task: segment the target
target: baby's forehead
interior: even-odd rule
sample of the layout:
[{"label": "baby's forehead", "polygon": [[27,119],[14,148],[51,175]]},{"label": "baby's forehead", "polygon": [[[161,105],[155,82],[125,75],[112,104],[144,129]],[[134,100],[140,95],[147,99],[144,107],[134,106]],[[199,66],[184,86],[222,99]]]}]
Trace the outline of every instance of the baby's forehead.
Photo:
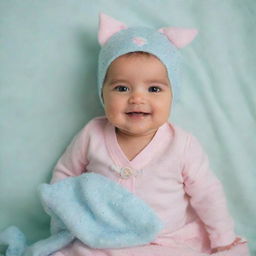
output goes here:
[{"label": "baby's forehead", "polygon": [[104,83],[107,82],[107,83],[115,81],[123,81],[127,79],[131,79],[134,81],[142,80],[147,81],[153,81],[166,84],[171,84],[169,79],[168,72],[166,67],[158,58],[151,54],[146,52],[133,52],[131,53],[125,54],[119,57],[113,61],[109,67],[105,78]]},{"label": "baby's forehead", "polygon": [[120,56],[113,60],[109,66],[107,70],[107,74],[113,67],[114,66],[119,67],[120,63],[121,64],[125,65],[127,63],[140,61],[146,63],[146,64],[159,65],[164,68],[167,73],[168,73],[166,65],[157,57],[152,54],[147,52],[138,51],[136,52],[130,52]]}]

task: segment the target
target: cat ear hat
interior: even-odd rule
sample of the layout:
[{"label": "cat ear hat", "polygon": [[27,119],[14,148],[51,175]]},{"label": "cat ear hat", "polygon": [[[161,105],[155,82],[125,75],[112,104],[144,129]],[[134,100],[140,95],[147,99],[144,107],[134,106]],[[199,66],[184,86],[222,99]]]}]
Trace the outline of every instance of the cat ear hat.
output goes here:
[{"label": "cat ear hat", "polygon": [[102,99],[102,88],[107,71],[111,63],[117,58],[128,53],[140,51],[150,53],[159,59],[165,66],[167,70],[169,80],[171,84],[174,101],[176,101],[179,97],[179,83],[180,77],[179,73],[180,59],[180,55],[178,49],[186,46],[195,38],[198,32],[196,29],[191,29],[172,27],[166,27],[156,30],[144,27],[133,27],[129,28],[124,24],[103,13],[101,13],[99,17],[99,26],[98,39],[101,46],[98,63],[98,89],[101,102],[104,106]]}]

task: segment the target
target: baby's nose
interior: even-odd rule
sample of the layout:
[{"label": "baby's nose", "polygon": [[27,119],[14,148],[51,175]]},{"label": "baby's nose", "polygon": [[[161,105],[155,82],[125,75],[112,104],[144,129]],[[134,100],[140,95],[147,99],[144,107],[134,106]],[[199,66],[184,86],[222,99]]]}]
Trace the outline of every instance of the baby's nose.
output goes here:
[{"label": "baby's nose", "polygon": [[137,92],[133,92],[129,98],[129,103],[132,104],[140,104],[145,103],[145,97],[144,93],[136,91]]}]

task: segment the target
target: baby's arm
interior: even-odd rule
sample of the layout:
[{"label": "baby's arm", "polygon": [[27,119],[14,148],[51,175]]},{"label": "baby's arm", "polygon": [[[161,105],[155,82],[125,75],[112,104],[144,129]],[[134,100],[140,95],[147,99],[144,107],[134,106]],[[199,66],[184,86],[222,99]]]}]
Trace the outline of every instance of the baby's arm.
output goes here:
[{"label": "baby's arm", "polygon": [[212,248],[215,248],[216,251],[224,249],[229,249],[232,244],[237,240],[234,231],[234,226],[233,221],[228,212],[225,196],[220,182],[214,175],[209,168],[208,159],[197,140],[192,135],[188,141],[188,142],[185,154],[185,160],[183,172],[185,192],[190,196],[190,202],[200,218],[204,223],[210,239]]},{"label": "baby's arm", "polygon": [[88,164],[87,156],[86,156],[88,144],[88,138],[87,129],[88,125],[87,125],[75,136],[70,144],[66,149],[64,153],[58,161],[53,171],[53,175],[50,183],[54,183],[62,179],[72,176],[78,176],[84,172],[85,172],[86,165]]}]

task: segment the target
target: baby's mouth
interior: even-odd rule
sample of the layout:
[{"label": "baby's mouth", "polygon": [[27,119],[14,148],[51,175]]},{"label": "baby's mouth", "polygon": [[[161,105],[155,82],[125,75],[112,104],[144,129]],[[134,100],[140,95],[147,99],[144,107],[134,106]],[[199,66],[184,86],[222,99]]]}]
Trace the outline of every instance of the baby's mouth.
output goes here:
[{"label": "baby's mouth", "polygon": [[150,115],[150,113],[144,112],[127,112],[125,113],[129,116],[146,116]]}]

